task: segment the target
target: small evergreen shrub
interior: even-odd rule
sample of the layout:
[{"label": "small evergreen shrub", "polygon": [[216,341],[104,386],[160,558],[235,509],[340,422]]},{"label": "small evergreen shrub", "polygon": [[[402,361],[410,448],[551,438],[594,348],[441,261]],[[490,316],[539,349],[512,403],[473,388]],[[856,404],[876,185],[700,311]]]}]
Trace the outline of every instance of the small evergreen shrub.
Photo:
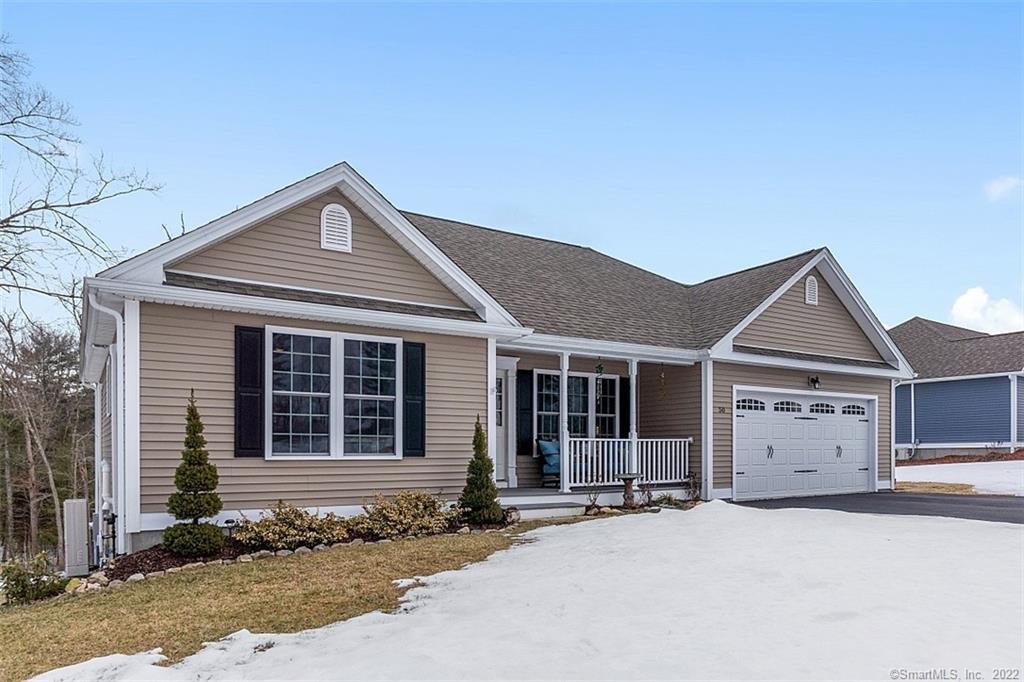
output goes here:
[{"label": "small evergreen shrub", "polygon": [[244,519],[233,533],[233,537],[243,544],[254,549],[294,549],[301,546],[313,547],[318,544],[331,544],[348,540],[347,522],[332,513],[319,516],[280,500],[268,513],[262,514],[259,520],[255,521]]},{"label": "small evergreen shrub", "polygon": [[182,452],[182,460],[175,472],[176,492],[170,495],[167,505],[169,512],[180,521],[184,521],[165,530],[163,536],[163,546],[179,556],[195,557],[212,555],[220,550],[223,544],[223,534],[214,524],[199,522],[203,518],[215,516],[222,509],[222,503],[216,492],[218,474],[215,465],[210,463],[203,426],[192,391],[188,400],[186,415],[186,435]]},{"label": "small evergreen shrub", "polygon": [[374,539],[390,539],[412,535],[428,535],[444,533],[452,529],[457,521],[460,511],[456,508],[450,508],[447,502],[427,492],[406,490],[398,492],[394,498],[390,499],[378,494],[370,505],[364,506],[364,515],[348,519],[352,534]]},{"label": "small evergreen shrub", "polygon": [[210,556],[219,552],[224,542],[224,537],[221,529],[211,523],[201,523],[197,524],[178,524],[168,527],[163,534],[163,545],[175,554],[185,557],[199,557]]},{"label": "small evergreen shrub", "polygon": [[486,435],[477,417],[473,442],[473,456],[468,463],[466,483],[458,504],[462,508],[464,518],[468,523],[482,525],[504,523],[504,513],[498,501],[498,491],[493,479],[493,464],[487,453],[487,444]]},{"label": "small evergreen shrub", "polygon": [[50,570],[46,554],[41,552],[27,562],[13,560],[0,564],[0,591],[6,596],[7,604],[23,604],[57,595],[63,592],[68,580]]}]

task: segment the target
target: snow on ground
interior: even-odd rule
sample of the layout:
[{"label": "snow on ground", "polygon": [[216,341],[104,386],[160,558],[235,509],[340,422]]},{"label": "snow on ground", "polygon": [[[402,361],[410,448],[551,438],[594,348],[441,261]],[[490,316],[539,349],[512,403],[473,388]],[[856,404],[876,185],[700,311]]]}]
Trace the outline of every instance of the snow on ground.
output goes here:
[{"label": "snow on ground", "polygon": [[1024,459],[1014,461],[1003,461],[900,466],[896,468],[896,478],[898,482],[925,482],[960,483],[973,485],[978,492],[985,493],[1024,496]]},{"label": "snow on ground", "polygon": [[889,679],[892,669],[927,670],[937,666],[989,670],[1020,666],[1024,653],[1023,534],[1020,526],[949,518],[868,515],[809,509],[761,510],[714,502],[689,510],[625,516],[533,531],[535,542],[513,548],[464,569],[422,578],[423,586],[408,591],[404,608],[395,614],[375,613],[293,635],[235,633],[173,666],[160,668],[158,652],[105,657],[48,673],[41,680],[386,679]]}]

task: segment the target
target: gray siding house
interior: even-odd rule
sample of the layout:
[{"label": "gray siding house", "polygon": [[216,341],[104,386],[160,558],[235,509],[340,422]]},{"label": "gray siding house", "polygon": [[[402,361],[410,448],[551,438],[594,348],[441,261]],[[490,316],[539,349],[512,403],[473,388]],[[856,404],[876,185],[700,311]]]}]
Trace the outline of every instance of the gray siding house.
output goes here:
[{"label": "gray siding house", "polygon": [[900,455],[930,458],[953,454],[973,454],[991,451],[1016,450],[1024,441],[1024,346],[1024,331],[992,335],[916,317],[890,330],[890,334],[917,372],[916,378],[897,383],[895,399],[895,440]]}]

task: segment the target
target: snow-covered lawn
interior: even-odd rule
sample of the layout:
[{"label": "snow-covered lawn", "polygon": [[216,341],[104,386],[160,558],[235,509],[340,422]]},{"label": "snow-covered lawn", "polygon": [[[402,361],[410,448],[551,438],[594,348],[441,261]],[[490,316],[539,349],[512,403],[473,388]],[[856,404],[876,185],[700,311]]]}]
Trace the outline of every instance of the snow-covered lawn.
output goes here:
[{"label": "snow-covered lawn", "polygon": [[1024,655],[1023,533],[1020,526],[946,518],[867,515],[808,509],[762,510],[712,502],[690,511],[626,516],[534,531],[535,542],[498,553],[485,562],[427,578],[408,592],[405,607],[397,614],[374,613],[322,628],[289,635],[237,633],[171,667],[158,667],[159,653],[110,656],[43,675],[49,680],[380,679],[889,679],[891,669],[923,670],[947,666],[980,671],[1019,666]]},{"label": "snow-covered lawn", "polygon": [[1024,496],[1024,460],[901,466],[896,468],[897,481],[916,482],[960,483],[973,485],[978,493],[984,493]]}]

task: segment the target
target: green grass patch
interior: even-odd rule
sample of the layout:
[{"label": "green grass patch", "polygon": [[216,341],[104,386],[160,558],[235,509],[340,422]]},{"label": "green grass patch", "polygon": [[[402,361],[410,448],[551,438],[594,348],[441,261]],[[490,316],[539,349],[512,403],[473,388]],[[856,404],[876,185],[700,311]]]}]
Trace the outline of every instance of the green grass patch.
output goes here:
[{"label": "green grass patch", "polygon": [[582,520],[581,518],[523,523],[508,531],[477,534],[450,534],[388,543],[341,547],[323,552],[223,566],[204,567],[130,585],[28,605],[0,609],[0,679],[20,679],[99,656],[115,653],[134,653],[159,647],[174,662],[198,650],[204,642],[216,640],[243,628],[259,633],[287,633],[318,627],[376,610],[394,611],[404,590],[393,585],[394,580],[458,569],[512,545],[520,534],[541,526]]}]

